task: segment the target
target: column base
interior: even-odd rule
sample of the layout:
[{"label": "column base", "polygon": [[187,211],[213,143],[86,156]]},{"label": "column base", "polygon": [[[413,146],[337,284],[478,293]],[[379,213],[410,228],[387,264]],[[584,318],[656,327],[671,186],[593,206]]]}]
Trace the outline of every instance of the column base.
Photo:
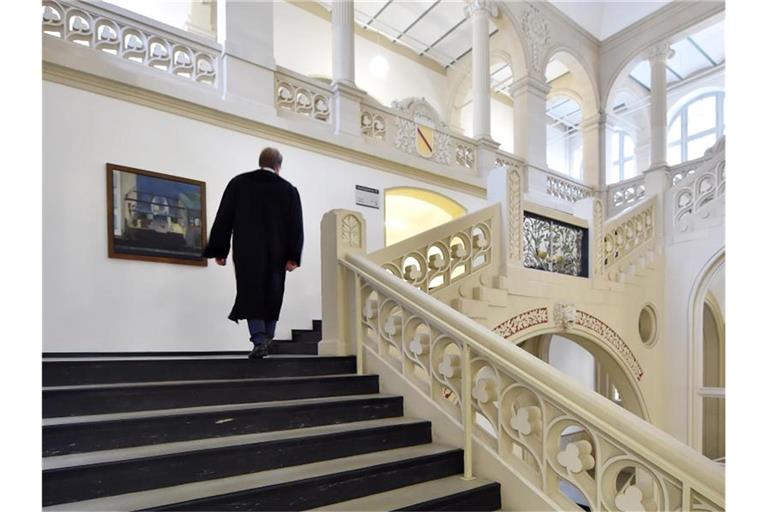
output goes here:
[{"label": "column base", "polygon": [[500,144],[489,137],[481,137],[476,140],[476,147],[475,164],[476,174],[483,178],[487,178],[490,172],[496,165],[495,163],[497,154]]},{"label": "column base", "polygon": [[361,102],[367,95],[367,93],[346,81],[337,81],[332,84],[333,104],[334,108],[332,114],[335,133],[359,136],[361,132]]}]

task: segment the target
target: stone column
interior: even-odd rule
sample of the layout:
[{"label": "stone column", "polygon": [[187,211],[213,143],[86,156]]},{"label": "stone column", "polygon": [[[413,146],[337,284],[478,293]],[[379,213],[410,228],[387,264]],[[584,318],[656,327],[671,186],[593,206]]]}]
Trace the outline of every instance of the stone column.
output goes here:
[{"label": "stone column", "polygon": [[497,16],[497,8],[493,0],[470,0],[465,7],[465,12],[470,18],[472,25],[472,76],[473,98],[473,134],[475,139],[491,139],[490,108],[490,40],[489,36],[490,16]]},{"label": "stone column", "polygon": [[332,29],[332,86],[334,110],[332,114],[335,133],[360,136],[360,103],[365,94],[355,86],[354,13],[354,0],[333,0],[331,13]]},{"label": "stone column", "polygon": [[355,86],[354,19],[354,0],[333,0],[331,11],[332,39],[332,78],[334,83],[341,83],[351,86]]},{"label": "stone column", "polygon": [[274,56],[273,25],[274,10],[272,2],[229,1],[217,1],[217,34],[224,47],[222,59],[223,93],[224,97],[241,99],[273,113],[275,109],[274,74],[276,68]]},{"label": "stone column", "polygon": [[186,30],[199,35],[216,37],[217,25],[217,0],[202,0],[189,3],[186,25]]},{"label": "stone column", "polygon": [[582,121],[581,126],[583,145],[583,166],[584,168],[583,179],[584,184],[590,186],[599,191],[605,188],[606,176],[608,165],[609,165],[607,147],[608,140],[607,125],[607,115],[603,110]]},{"label": "stone column", "polygon": [[542,80],[529,76],[525,76],[517,80],[510,86],[509,91],[514,101],[514,146],[515,154],[527,160],[529,164],[546,169],[546,106],[547,96],[551,87]]},{"label": "stone column", "polygon": [[651,135],[651,150],[650,169],[667,165],[667,96],[666,61],[674,55],[669,44],[665,42],[652,48],[647,52],[651,69],[650,131]]}]

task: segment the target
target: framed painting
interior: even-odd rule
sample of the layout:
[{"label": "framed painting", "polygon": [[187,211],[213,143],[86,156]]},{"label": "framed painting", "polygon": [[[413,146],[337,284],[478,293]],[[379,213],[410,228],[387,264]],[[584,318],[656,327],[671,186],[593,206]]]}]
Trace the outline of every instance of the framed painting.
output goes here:
[{"label": "framed painting", "polygon": [[207,259],[202,255],[206,242],[206,195],[204,182],[108,163],[106,167],[107,176],[108,228],[108,257],[115,258],[203,266],[207,266]]}]

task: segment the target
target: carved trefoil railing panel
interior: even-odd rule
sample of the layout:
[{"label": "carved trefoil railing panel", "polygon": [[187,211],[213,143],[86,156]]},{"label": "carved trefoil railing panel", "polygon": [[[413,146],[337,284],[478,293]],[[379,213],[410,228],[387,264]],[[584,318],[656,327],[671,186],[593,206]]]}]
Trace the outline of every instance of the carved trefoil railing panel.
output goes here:
[{"label": "carved trefoil railing panel", "polygon": [[54,37],[141,64],[153,69],[189,79],[195,82],[216,86],[219,66],[220,49],[212,42],[207,47],[192,37],[186,38],[177,34],[131,20],[102,6],[97,7],[78,2],[42,0],[42,33],[47,36]]},{"label": "carved trefoil railing panel", "polygon": [[525,267],[576,276],[588,277],[588,230],[583,228],[565,223],[526,211],[523,217],[523,263]]},{"label": "carved trefoil railing panel", "polygon": [[275,75],[275,102],[278,109],[295,113],[308,118],[323,122],[329,122],[331,117],[331,91],[320,82],[312,80],[283,68],[279,68]]},{"label": "carved trefoil railing panel", "polygon": [[705,151],[704,155],[698,159],[685,162],[669,168],[667,172],[669,186],[674,189],[680,182],[693,175],[701,168],[705,167],[710,159],[724,159],[725,146],[726,142],[725,136],[723,136],[711,147]]},{"label": "carved trefoil railing panel", "polygon": [[495,263],[495,252],[498,248],[493,231],[500,229],[499,206],[493,206],[465,216],[373,253],[368,256],[393,275],[417,287],[424,292],[432,293],[443,288]]},{"label": "carved trefoil railing panel", "polygon": [[[422,294],[389,275],[362,255],[348,255],[343,263],[355,276],[356,299],[361,304],[354,323],[360,336],[359,357],[377,357],[392,368],[499,458],[506,466],[562,507],[574,507],[562,490],[563,482],[578,488],[592,510],[622,511],[633,510],[693,510],[692,504],[708,504],[707,510],[724,510],[723,473],[717,465],[622,410],[610,401],[574,386],[554,370],[492,332],[472,322],[435,299]],[[549,315],[539,315],[547,324]]]},{"label": "carved trefoil railing panel", "polygon": [[570,202],[576,202],[580,200],[591,196],[591,190],[589,188],[555,176],[549,175],[546,179],[547,193],[548,195]]}]

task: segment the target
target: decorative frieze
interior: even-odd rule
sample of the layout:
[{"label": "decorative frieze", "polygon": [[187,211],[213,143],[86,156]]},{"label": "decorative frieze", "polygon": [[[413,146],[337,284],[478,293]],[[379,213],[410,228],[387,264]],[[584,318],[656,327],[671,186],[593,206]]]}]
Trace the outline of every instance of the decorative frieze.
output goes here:
[{"label": "decorative frieze", "polygon": [[276,73],[276,104],[279,109],[290,111],[323,122],[328,122],[330,118],[330,102],[328,92],[321,89],[299,81],[283,74]]},{"label": "decorative frieze", "polygon": [[361,131],[364,136],[384,140],[386,136],[386,123],[384,117],[378,114],[364,110],[361,115]]},{"label": "decorative frieze", "polygon": [[547,63],[544,61],[546,50],[550,43],[550,33],[549,26],[546,19],[539,9],[530,3],[526,9],[522,17],[522,28],[528,42],[529,54],[529,59],[532,70],[538,73],[543,73]]},{"label": "decorative frieze", "polygon": [[644,373],[640,365],[635,356],[629,347],[619,335],[611,328],[599,319],[579,309],[576,313],[576,325],[592,331],[609,344],[620,356],[627,365],[635,378],[640,381]]},{"label": "decorative frieze", "polygon": [[542,307],[523,312],[505,321],[494,328],[493,332],[505,338],[511,337],[527,329],[540,325],[548,323],[549,319],[548,314],[548,308]]}]

